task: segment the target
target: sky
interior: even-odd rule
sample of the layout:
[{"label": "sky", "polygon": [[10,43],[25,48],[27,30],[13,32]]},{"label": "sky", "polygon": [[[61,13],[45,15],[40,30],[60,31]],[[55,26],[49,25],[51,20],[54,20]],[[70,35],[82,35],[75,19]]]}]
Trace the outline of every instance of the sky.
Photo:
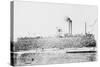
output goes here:
[{"label": "sky", "polygon": [[72,21],[72,34],[84,34],[85,32],[85,21],[87,25],[87,32],[91,32],[91,33],[95,34],[96,40],[97,38],[97,26],[98,14],[97,10],[98,11],[96,6],[77,5],[73,4],[65,4],[49,3],[34,2],[26,1],[15,1],[14,4],[14,40],[15,40],[19,37],[32,36],[30,37],[39,36],[52,36],[57,34],[57,27],[58,27],[62,28],[63,32],[64,33],[68,32],[68,30],[67,23],[65,19],[66,17],[70,17]]}]

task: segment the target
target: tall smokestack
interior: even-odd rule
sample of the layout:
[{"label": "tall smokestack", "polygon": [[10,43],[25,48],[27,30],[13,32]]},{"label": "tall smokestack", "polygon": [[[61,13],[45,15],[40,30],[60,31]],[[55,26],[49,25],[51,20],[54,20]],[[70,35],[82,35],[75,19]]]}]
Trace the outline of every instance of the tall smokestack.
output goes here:
[{"label": "tall smokestack", "polygon": [[72,34],[72,20],[70,20],[69,25],[69,34]]},{"label": "tall smokestack", "polygon": [[85,21],[85,35],[87,32],[87,25]]},{"label": "tall smokestack", "polygon": [[72,34],[72,21],[68,16],[66,20],[68,24],[68,25],[67,29],[68,27],[67,31],[68,29],[68,34]]}]

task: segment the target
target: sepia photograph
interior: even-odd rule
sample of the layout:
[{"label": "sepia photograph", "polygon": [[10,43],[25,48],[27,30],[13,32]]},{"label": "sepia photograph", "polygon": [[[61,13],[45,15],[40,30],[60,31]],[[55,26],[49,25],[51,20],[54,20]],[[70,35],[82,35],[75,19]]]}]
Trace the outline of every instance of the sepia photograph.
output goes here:
[{"label": "sepia photograph", "polygon": [[97,48],[98,30],[98,7],[93,5],[85,5],[61,3],[55,3],[43,2],[25,1],[11,1],[10,5],[11,27],[10,49],[10,64],[13,66],[30,66],[39,65],[58,64],[76,63],[85,62],[93,62],[97,60]]}]

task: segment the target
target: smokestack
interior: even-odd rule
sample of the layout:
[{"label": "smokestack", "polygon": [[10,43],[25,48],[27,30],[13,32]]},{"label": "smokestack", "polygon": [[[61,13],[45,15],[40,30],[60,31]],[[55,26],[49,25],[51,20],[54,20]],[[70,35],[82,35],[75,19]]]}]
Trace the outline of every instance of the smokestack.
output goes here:
[{"label": "smokestack", "polygon": [[72,34],[72,20],[70,20],[69,25],[69,34]]},{"label": "smokestack", "polygon": [[68,29],[68,34],[72,34],[72,21],[68,16],[66,20],[68,24],[68,25],[67,29],[68,27],[67,31]]},{"label": "smokestack", "polygon": [[85,35],[87,32],[87,25],[85,21]]}]

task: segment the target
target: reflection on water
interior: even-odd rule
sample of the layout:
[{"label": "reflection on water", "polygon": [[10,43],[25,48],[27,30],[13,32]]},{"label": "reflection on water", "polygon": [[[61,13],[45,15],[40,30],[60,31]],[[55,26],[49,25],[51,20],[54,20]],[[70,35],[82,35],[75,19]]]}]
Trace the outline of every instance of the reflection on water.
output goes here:
[{"label": "reflection on water", "polygon": [[25,53],[18,56],[17,57],[16,61],[16,65],[29,65],[27,64],[32,65],[46,64],[59,64],[57,63],[61,64],[59,63],[65,63],[78,62],[84,62],[95,61],[96,59],[96,52],[86,53],[88,52],[84,53]]}]

